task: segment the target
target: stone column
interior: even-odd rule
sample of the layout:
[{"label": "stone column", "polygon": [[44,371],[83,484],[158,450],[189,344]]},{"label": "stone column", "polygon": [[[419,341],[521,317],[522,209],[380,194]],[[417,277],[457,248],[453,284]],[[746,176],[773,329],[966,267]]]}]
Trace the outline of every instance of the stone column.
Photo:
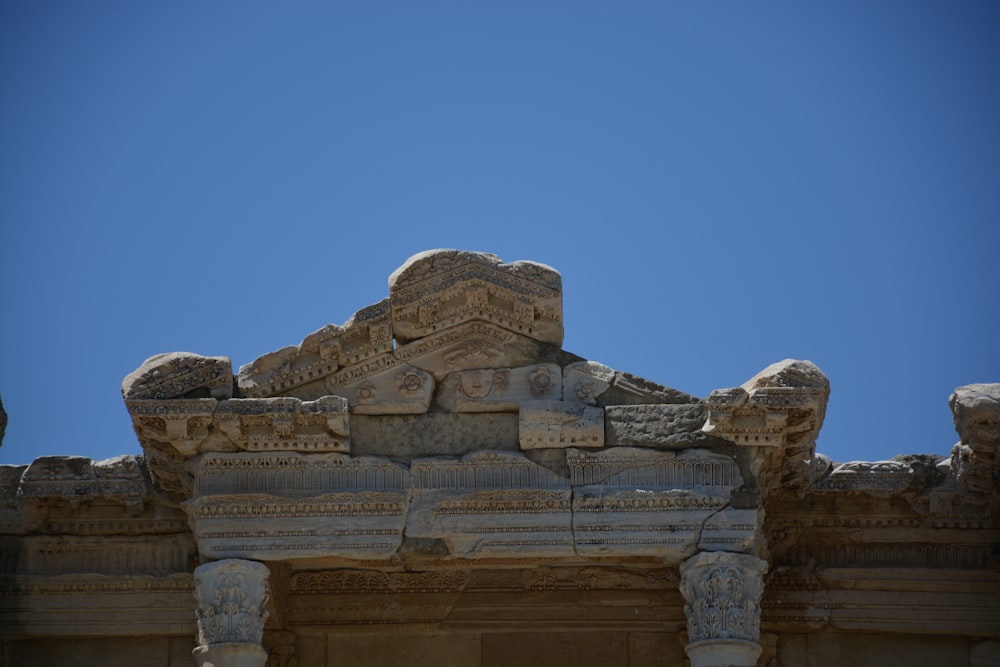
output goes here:
[{"label": "stone column", "polygon": [[195,595],[198,604],[197,608],[199,645],[193,652],[198,667],[264,667],[268,655],[262,647],[262,633],[268,613],[265,607],[268,596],[268,568],[262,563],[239,559],[227,559],[204,564],[195,569]]},{"label": "stone column", "polygon": [[763,589],[762,575],[767,571],[767,562],[753,556],[727,552],[701,552],[691,557],[680,566],[681,578],[680,589],[685,599],[685,613],[687,618],[688,640],[686,651],[693,667],[754,667],[762,650],[759,642],[760,602]]}]

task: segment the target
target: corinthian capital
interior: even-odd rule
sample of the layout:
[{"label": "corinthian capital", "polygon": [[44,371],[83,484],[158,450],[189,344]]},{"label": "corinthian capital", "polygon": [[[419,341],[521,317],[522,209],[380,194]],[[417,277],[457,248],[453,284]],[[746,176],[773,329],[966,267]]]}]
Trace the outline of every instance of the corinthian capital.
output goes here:
[{"label": "corinthian capital", "polygon": [[680,567],[681,576],[680,589],[685,599],[689,643],[686,649],[693,667],[722,664],[754,666],[761,649],[759,644],[760,602],[763,589],[762,575],[766,572],[767,562],[753,556],[726,552],[702,552],[688,559]]},{"label": "corinthian capital", "polygon": [[268,596],[268,568],[260,562],[236,559],[226,559],[199,566],[195,571],[195,594],[198,604],[197,614],[198,618],[199,644],[203,647],[232,643],[252,644],[257,647],[261,645],[264,626],[268,613],[265,607]]}]

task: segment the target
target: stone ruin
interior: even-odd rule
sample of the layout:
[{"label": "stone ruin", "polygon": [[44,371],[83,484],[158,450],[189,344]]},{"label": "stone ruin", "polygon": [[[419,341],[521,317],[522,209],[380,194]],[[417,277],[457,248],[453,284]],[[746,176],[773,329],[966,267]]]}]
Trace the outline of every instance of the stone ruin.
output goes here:
[{"label": "stone ruin", "polygon": [[144,454],[97,461],[81,457],[43,457],[26,466],[0,466],[0,624],[4,636],[1,664],[210,665],[551,665],[975,665],[1000,664],[1000,510],[1000,384],[959,387],[950,399],[960,440],[949,459],[912,454],[888,461],[835,463],[814,451],[830,389],[826,376],[809,361],[782,360],[740,385],[700,398],[563,351],[561,275],[543,264],[442,249],[416,255],[389,277],[389,297],[233,372],[229,359],[180,352],[151,357],[125,379],[121,390]]}]

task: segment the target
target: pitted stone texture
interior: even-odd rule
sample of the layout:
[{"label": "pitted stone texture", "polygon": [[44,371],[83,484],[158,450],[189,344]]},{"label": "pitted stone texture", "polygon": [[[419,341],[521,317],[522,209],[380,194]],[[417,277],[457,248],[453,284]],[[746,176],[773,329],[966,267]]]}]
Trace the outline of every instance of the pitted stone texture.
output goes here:
[{"label": "pitted stone texture", "polygon": [[582,447],[600,448],[604,446],[604,409],[579,403],[568,403],[560,401],[536,401],[522,404],[519,414],[519,441],[522,450],[551,448]]},{"label": "pitted stone texture", "polygon": [[523,402],[559,400],[561,396],[561,368],[554,364],[536,364],[518,368],[487,368],[458,371],[449,375],[442,384],[436,404],[447,410],[458,412],[516,412]]},{"label": "pitted stone texture", "polygon": [[[654,557],[674,565],[700,549],[748,548],[754,543],[757,527],[755,510],[727,510],[731,492],[744,483],[733,458],[696,450],[675,453],[636,448],[619,447],[590,453],[575,449],[566,450],[573,489],[573,526],[578,554],[582,556],[607,556]],[[716,522],[706,531],[706,522],[713,518]]]},{"label": "pitted stone texture", "polygon": [[957,388],[950,398],[949,403],[953,412],[955,427],[960,436],[960,441],[952,450],[951,466],[960,488],[967,492],[971,500],[978,502],[997,502],[1000,474],[1000,384],[973,384]]},{"label": "pitted stone texture", "polygon": [[707,406],[702,403],[688,404],[639,405],[623,406],[606,406],[605,413],[606,443],[610,446],[641,446],[668,449],[681,449],[704,444],[710,439],[702,430],[708,414]]},{"label": "pitted stone texture", "polygon": [[552,268],[535,262],[521,261],[505,264],[496,255],[455,250],[432,250],[415,255],[389,277],[389,283],[393,333],[400,343],[406,343],[462,323],[477,320],[495,323],[504,328],[542,342],[561,345],[563,337],[561,275]]},{"label": "pitted stone texture", "polygon": [[420,459],[411,463],[412,506],[407,520],[406,533],[408,537],[441,539],[446,543],[452,556],[464,558],[570,557],[574,555],[571,507],[571,491],[566,479],[518,454],[502,452],[477,452],[460,459]]},{"label": "pitted stone texture", "polygon": [[210,357],[184,352],[175,352],[150,357],[137,369],[125,377],[122,384],[122,394],[125,399],[148,399],[203,398],[226,399],[232,397],[234,381],[230,359],[223,357]]},{"label": "pitted stone texture", "polygon": [[567,401],[578,401],[590,405],[596,404],[598,398],[608,390],[615,377],[615,371],[605,365],[592,361],[580,361],[566,365],[563,370],[563,398]]},{"label": "pitted stone texture", "polygon": [[518,450],[518,415],[514,413],[451,413],[433,412],[422,415],[353,415],[352,420],[352,452],[356,455],[384,456],[396,459],[408,459],[432,456],[459,456],[482,450]]},{"label": "pitted stone texture", "polygon": [[192,499],[183,504],[202,555],[207,558],[250,558],[261,560],[330,556],[369,560],[385,559],[395,553],[401,545],[408,493],[408,472],[406,466],[381,459],[333,454],[306,454],[290,453],[268,453],[207,454],[191,463],[196,481]]}]

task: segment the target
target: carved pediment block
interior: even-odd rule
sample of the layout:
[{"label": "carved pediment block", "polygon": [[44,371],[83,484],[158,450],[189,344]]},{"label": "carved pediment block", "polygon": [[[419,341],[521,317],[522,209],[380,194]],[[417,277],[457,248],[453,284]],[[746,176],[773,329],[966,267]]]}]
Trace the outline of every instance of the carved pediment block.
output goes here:
[{"label": "carved pediment block", "polygon": [[418,340],[400,345],[393,353],[396,359],[419,367],[433,374],[440,382],[451,372],[469,369],[498,368],[511,368],[537,362],[543,353],[541,344],[525,336],[514,333],[489,322],[471,321],[426,336]]},{"label": "carved pediment block", "polygon": [[215,425],[235,444],[242,450],[257,451],[349,452],[350,448],[349,436],[350,432],[347,400],[339,396],[326,396],[313,401],[303,401],[295,398],[233,399],[219,403],[215,418]]},{"label": "carved pediment block", "polygon": [[568,403],[560,401],[534,401],[522,403],[519,416],[519,440],[521,449],[526,450],[531,449],[577,447],[603,447],[605,437],[604,409],[579,403]]},{"label": "carved pediment block", "polygon": [[279,396],[293,396],[307,400],[316,399],[328,392],[329,376],[345,366],[357,365],[374,357],[391,353],[393,345],[387,298],[378,303],[360,310],[343,326],[330,324],[309,335],[297,346],[290,346],[264,355],[239,369],[237,383],[243,395],[255,398]]},{"label": "carved pediment block", "polygon": [[411,465],[413,501],[406,532],[408,537],[441,539],[447,544],[452,556],[466,558],[568,557],[573,555],[573,537],[571,529],[571,492],[566,479],[518,454],[501,452],[478,452],[459,459],[417,459]]},{"label": "carved pediment block", "polygon": [[209,431],[215,411],[220,403],[214,399],[208,399],[140,400],[132,399],[126,400],[126,406],[131,416],[134,428],[144,449],[148,448],[151,441],[170,444],[183,457],[194,457],[209,436]]},{"label": "carved pediment block", "polygon": [[856,461],[837,465],[831,473],[814,484],[810,490],[818,492],[863,493],[877,497],[887,498],[907,488],[914,480],[915,472],[911,466],[897,461],[882,461],[874,462]]},{"label": "carved pediment block", "polygon": [[581,361],[566,365],[563,370],[563,398],[567,401],[578,401],[590,405],[594,405],[599,397],[607,391],[615,377],[615,371],[607,366],[594,361]]},{"label": "carved pediment block", "polygon": [[88,496],[98,496],[98,486],[91,459],[79,456],[47,456],[35,459],[22,476],[18,495],[25,497],[47,497],[72,499],[78,499]]},{"label": "carved pediment block", "polygon": [[805,458],[812,458],[812,444],[821,428],[829,395],[829,382],[820,370],[809,361],[784,360],[768,367],[739,387],[713,391],[708,400],[709,414],[703,431],[739,444],[758,446],[781,446],[804,444],[805,448],[800,454]]},{"label": "carved pediment block", "polygon": [[[732,458],[700,451],[678,453],[622,447],[596,452],[568,449],[567,456],[573,488],[573,526],[578,554],[591,556],[608,555],[653,556],[674,564],[712,543],[723,549],[728,545],[743,548],[754,540],[756,529],[755,513],[732,514],[735,510],[727,509],[731,492],[743,483],[738,469]],[[717,538],[715,542],[705,541],[706,530]]]},{"label": "carved pediment block", "polygon": [[417,367],[402,363],[390,354],[384,354],[357,365],[345,368],[327,379],[327,388],[346,397],[353,413],[374,415],[387,414],[421,414],[427,412],[434,394],[435,384],[433,376]]},{"label": "carved pediment block", "polygon": [[133,512],[140,511],[149,494],[141,460],[134,456],[125,455],[95,462],[88,458],[76,456],[64,457],[53,456],[40,457],[30,464],[20,477],[16,493],[20,498],[64,500],[75,506],[82,502],[98,499],[112,500],[124,504]]},{"label": "carved pediment block", "polygon": [[125,399],[147,399],[204,398],[226,399],[232,397],[233,379],[231,363],[227,357],[210,357],[184,352],[175,352],[150,357],[137,369],[125,377],[122,384],[122,394]]},{"label": "carved pediment block", "polygon": [[459,371],[450,374],[442,384],[437,403],[447,410],[458,412],[516,412],[521,404],[528,401],[557,400],[561,397],[561,369],[556,364],[538,364],[519,368],[484,368]]},{"label": "carved pediment block", "polygon": [[210,558],[249,558],[259,560],[330,556],[367,560],[385,559],[395,553],[401,544],[408,496],[408,472],[405,466],[382,459],[331,454],[302,454],[289,452],[278,454],[208,454],[191,463],[196,478],[193,499],[184,505],[202,556]]},{"label": "carved pediment block", "polygon": [[402,344],[463,323],[476,320],[488,322],[539,341],[560,345],[563,339],[561,277],[553,268],[538,263],[523,261],[505,264],[496,255],[452,250],[433,250],[415,255],[390,276],[389,283],[393,333]]}]

